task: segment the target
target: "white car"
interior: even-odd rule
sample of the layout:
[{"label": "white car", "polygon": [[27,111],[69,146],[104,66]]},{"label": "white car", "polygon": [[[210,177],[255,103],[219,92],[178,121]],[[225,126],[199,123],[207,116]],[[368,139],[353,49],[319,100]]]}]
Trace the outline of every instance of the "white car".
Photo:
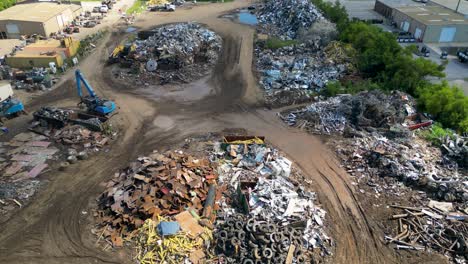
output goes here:
[{"label": "white car", "polygon": [[100,12],[103,13],[107,13],[109,9],[107,5],[101,5],[100,8]]}]

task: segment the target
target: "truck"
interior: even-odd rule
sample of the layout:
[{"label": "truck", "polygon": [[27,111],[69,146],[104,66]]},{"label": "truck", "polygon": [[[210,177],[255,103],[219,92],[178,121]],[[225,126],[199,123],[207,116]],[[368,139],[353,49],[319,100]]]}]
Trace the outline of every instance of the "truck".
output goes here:
[{"label": "truck", "polygon": [[460,62],[464,63],[468,62],[468,49],[463,51],[458,51],[457,54],[457,56]]}]

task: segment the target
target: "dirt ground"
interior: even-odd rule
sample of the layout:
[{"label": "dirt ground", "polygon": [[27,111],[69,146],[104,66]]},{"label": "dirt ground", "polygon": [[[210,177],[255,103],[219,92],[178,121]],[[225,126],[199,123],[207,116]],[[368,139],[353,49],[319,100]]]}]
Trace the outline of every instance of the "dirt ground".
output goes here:
[{"label": "dirt ground", "polygon": [[[80,68],[89,81],[101,96],[115,100],[120,111],[114,118],[121,132],[120,140],[112,146],[109,152],[99,154],[88,160],[70,166],[66,172],[56,171],[43,176],[51,182],[41,191],[30,204],[20,210],[0,227],[0,263],[133,263],[123,251],[113,252],[104,252],[95,245],[96,239],[91,233],[91,207],[102,190],[100,183],[111,178],[116,170],[125,166],[139,155],[180,143],[185,137],[229,129],[242,128],[253,134],[266,136],[268,142],[279,148],[293,160],[314,183],[314,188],[324,209],[328,212],[328,222],[337,247],[330,263],[407,263],[391,249],[384,244],[382,230],[375,218],[371,217],[360,202],[349,176],[340,166],[336,158],[319,138],[287,127],[277,118],[274,112],[260,108],[262,96],[252,72],[252,61],[254,29],[218,17],[228,11],[250,5],[253,1],[240,0],[223,4],[205,4],[189,9],[178,10],[174,13],[145,13],[132,26],[144,29],[171,22],[196,21],[205,24],[223,37],[223,51],[211,77],[204,79],[204,85],[196,82],[196,86],[207,85],[210,91],[205,97],[197,96],[195,101],[182,93],[183,100],[177,100],[177,94],[171,99],[158,100],[158,92],[148,96],[112,77],[109,67],[104,66],[108,52],[118,40],[126,36],[118,33],[113,34],[99,46],[96,52],[81,63]],[[77,98],[72,76],[68,76],[68,81],[64,81],[60,87],[36,99],[26,107],[32,112],[43,105],[57,105]],[[25,129],[30,116],[12,120],[9,126],[16,125],[11,134],[20,132]],[[411,259],[413,263],[427,260],[416,256]]]}]

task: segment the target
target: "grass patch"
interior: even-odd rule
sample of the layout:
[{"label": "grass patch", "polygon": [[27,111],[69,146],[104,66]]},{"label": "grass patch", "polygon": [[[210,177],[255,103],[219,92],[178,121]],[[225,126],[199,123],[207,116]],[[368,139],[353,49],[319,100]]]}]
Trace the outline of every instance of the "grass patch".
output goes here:
[{"label": "grass patch", "polygon": [[419,132],[420,136],[426,140],[437,146],[440,146],[442,142],[440,140],[448,136],[453,139],[455,138],[454,136],[454,132],[448,129],[444,129],[440,124],[436,123],[431,128],[427,130],[423,130]]},{"label": "grass patch", "polygon": [[146,1],[138,0],[136,0],[132,6],[126,10],[126,14],[128,15],[141,13],[142,12],[146,9],[146,5],[147,5]]},{"label": "grass patch", "polygon": [[265,43],[265,47],[269,49],[278,49],[284,47],[293,45],[298,43],[298,41],[296,40],[282,40],[278,38],[272,37],[270,37]]}]

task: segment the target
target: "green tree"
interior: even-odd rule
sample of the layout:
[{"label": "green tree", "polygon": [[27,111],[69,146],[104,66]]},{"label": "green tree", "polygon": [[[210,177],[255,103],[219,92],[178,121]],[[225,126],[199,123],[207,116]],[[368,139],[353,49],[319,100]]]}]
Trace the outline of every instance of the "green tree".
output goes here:
[{"label": "green tree", "polygon": [[468,132],[468,99],[458,87],[449,85],[445,80],[441,84],[427,84],[420,87],[417,90],[419,97],[418,103],[420,108],[425,111],[434,116],[435,119],[445,127],[453,128],[461,132]]}]

